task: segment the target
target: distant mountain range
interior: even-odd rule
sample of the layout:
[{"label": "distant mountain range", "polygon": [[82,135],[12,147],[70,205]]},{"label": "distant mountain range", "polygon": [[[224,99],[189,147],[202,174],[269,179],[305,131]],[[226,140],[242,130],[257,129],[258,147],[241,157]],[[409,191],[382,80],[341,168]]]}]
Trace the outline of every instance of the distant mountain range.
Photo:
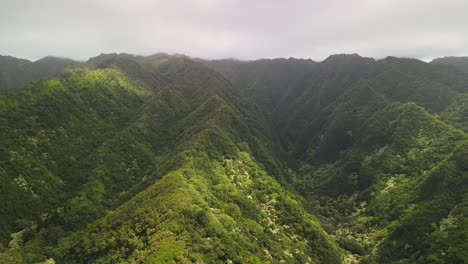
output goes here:
[{"label": "distant mountain range", "polygon": [[4,93],[11,90],[19,88],[28,82],[40,79],[52,77],[62,70],[66,66],[73,64],[80,64],[70,59],[48,56],[34,62],[9,56],[0,56],[0,93]]},{"label": "distant mountain range", "polygon": [[435,64],[441,64],[450,65],[455,67],[459,70],[466,72],[468,72],[468,57],[442,57],[444,58],[439,58],[435,59],[430,63]]},{"label": "distant mountain range", "polygon": [[300,59],[265,59],[253,61],[225,60],[207,60],[160,53],[150,56],[137,56],[129,54],[102,54],[85,62],[50,57],[34,62],[8,57],[0,57],[0,122],[0,254],[0,263],[412,263],[467,263],[468,221],[468,58],[445,57],[428,63],[417,60],[392,57],[376,60],[353,54],[332,55],[322,62]]}]

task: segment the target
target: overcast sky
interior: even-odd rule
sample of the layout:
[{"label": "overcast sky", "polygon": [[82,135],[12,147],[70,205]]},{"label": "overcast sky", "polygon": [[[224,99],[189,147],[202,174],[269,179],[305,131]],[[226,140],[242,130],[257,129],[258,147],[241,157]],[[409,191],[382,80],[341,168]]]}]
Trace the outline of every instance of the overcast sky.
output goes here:
[{"label": "overcast sky", "polygon": [[390,55],[404,57],[412,57],[426,60],[447,55],[455,56],[468,55],[468,0],[290,0],[86,0],[0,0],[0,54],[36,60],[49,54],[83,60],[101,53],[122,52],[145,55],[161,52],[186,54],[193,57],[214,58],[232,57],[242,59],[289,57],[309,58],[319,61],[331,54],[342,53],[358,53],[363,56],[381,58]]}]

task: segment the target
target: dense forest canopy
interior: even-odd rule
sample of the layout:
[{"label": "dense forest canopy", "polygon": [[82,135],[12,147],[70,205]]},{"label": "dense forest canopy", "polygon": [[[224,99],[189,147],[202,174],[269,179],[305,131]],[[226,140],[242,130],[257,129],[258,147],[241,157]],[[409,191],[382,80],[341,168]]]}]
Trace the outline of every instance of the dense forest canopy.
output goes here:
[{"label": "dense forest canopy", "polygon": [[417,60],[389,57],[377,60],[353,54],[332,55],[322,62],[291,58],[248,61],[230,60],[207,60],[160,53],[149,57],[126,54],[102,54],[85,62],[49,57],[33,62],[6,56],[0,58],[0,263],[466,263],[468,243],[468,58],[446,57],[428,63]]}]

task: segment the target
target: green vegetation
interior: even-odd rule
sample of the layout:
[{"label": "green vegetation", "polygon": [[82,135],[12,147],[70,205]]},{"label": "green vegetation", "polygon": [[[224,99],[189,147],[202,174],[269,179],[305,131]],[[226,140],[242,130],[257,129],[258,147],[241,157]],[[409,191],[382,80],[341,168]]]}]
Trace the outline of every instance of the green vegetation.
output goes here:
[{"label": "green vegetation", "polygon": [[467,75],[448,66],[392,57],[377,61],[355,55],[334,55],[320,63],[307,60],[284,59],[244,62],[231,60],[205,61],[180,55],[158,54],[146,57],[123,54],[102,54],[83,64],[64,67],[54,78],[38,80],[0,97],[0,224],[0,263],[465,263],[467,259],[468,160]]},{"label": "green vegetation", "polygon": [[28,82],[44,78],[52,77],[61,71],[66,66],[79,63],[69,59],[48,56],[34,62],[22,59],[18,59],[10,56],[0,56],[0,95],[7,92],[20,88]]},{"label": "green vegetation", "polygon": [[266,60],[250,62],[218,61],[204,63],[221,73],[266,114],[271,126],[276,129],[278,142],[291,168],[287,176],[295,187],[296,191],[304,196],[310,210],[321,219],[322,224],[329,233],[336,236],[339,246],[348,251],[346,263],[465,263],[468,258],[462,249],[466,247],[466,207],[467,197],[466,146],[468,124],[466,118],[467,75],[444,65],[436,64],[431,65],[415,60],[389,57],[378,61],[353,55],[335,55],[320,63],[298,60]]},{"label": "green vegetation", "polygon": [[[176,57],[160,62],[131,63],[125,56],[110,58],[99,62],[99,69],[68,68],[60,75],[65,79],[52,79],[32,83],[26,88],[2,98],[2,137],[7,159],[2,161],[2,179],[9,184],[4,199],[18,202],[3,205],[5,227],[2,239],[5,247],[0,259],[7,262],[39,262],[53,259],[59,263],[109,263],[138,261],[156,263],[201,261],[205,263],[229,262],[238,263],[280,262],[340,263],[340,253],[333,239],[326,234],[316,219],[307,213],[295,195],[287,191],[269,175],[265,168],[276,173],[281,167],[270,148],[267,132],[258,119],[243,108],[240,99],[234,97],[228,83],[219,75],[185,57]],[[31,116],[35,123],[29,126],[24,121]]]}]

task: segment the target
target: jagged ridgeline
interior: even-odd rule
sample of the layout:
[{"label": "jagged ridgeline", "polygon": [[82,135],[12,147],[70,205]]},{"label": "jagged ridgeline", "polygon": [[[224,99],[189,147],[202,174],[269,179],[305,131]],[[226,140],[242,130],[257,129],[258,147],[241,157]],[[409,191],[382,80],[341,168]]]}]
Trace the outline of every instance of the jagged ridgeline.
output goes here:
[{"label": "jagged ridgeline", "polygon": [[[49,58],[47,75],[39,74],[23,87],[17,82],[0,100],[0,263],[363,263],[466,263],[468,259],[468,79],[466,58],[441,58],[430,63],[391,57],[379,60],[352,55],[334,55],[321,62],[297,59],[283,59],[248,61],[224,60],[209,61],[177,55],[158,54],[148,57],[125,54],[103,54],[84,63],[59,64]],[[5,80],[21,80],[11,72],[0,75],[0,91]]]},{"label": "jagged ridgeline", "polygon": [[335,242],[322,228],[318,220],[305,210],[300,200],[270,175],[281,181],[282,166],[275,153],[269,128],[253,111],[247,111],[248,102],[242,100],[223,76],[184,56],[159,55],[144,58],[127,55],[110,55],[93,58],[84,66],[68,66],[55,78],[35,81],[0,98],[0,198],[0,239],[2,243],[0,257],[1,263],[27,263],[44,262],[71,263],[298,263],[337,263],[341,262],[340,251]]}]

